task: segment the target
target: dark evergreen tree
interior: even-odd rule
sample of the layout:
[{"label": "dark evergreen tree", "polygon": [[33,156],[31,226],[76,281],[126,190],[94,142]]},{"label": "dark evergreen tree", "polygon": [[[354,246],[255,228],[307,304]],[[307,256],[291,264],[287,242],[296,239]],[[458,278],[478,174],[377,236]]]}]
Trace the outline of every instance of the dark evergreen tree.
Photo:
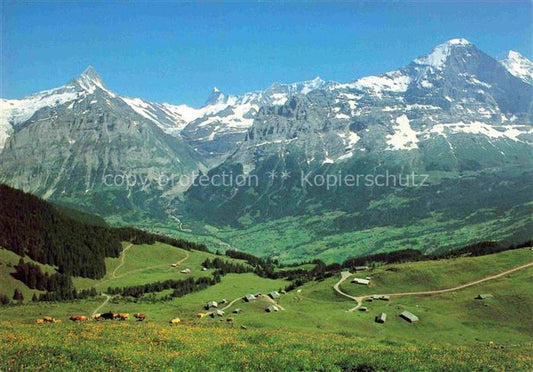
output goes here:
[{"label": "dark evergreen tree", "polygon": [[22,302],[24,298],[22,293],[18,288],[14,290],[13,299],[14,300],[20,302]]},{"label": "dark evergreen tree", "polygon": [[2,294],[1,296],[0,294],[0,304],[3,305],[8,305],[10,302],[9,298],[8,297],[8,296]]}]

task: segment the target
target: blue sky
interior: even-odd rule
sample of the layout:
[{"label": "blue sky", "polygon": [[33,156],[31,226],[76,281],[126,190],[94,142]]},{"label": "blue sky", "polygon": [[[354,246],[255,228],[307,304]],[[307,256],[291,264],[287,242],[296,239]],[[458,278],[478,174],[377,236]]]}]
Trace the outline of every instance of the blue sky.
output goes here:
[{"label": "blue sky", "polygon": [[2,0],[2,52],[0,95],[4,98],[18,98],[34,92],[62,85],[79,74],[89,65],[93,65],[111,90],[123,95],[176,104],[185,103],[195,106],[202,105],[214,85],[226,93],[237,94],[265,88],[273,82],[291,82],[312,79],[317,76],[330,80],[346,82],[362,76],[384,72],[397,68],[430,51],[435,45],[452,38],[465,37],[491,56],[500,57],[509,49],[516,50],[532,60],[532,2],[484,2],[402,2],[284,3],[232,3],[106,2],[23,3]]}]

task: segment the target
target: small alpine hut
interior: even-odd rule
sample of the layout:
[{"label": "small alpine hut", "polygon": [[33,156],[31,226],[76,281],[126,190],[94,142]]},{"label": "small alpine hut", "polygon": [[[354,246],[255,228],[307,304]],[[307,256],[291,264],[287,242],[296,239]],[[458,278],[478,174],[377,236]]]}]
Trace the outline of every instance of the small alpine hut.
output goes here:
[{"label": "small alpine hut", "polygon": [[244,298],[244,299],[246,302],[250,302],[256,300],[256,296],[252,294],[246,294]]},{"label": "small alpine hut", "polygon": [[186,274],[190,274],[191,272],[192,271],[188,268],[181,270],[181,273]]},{"label": "small alpine hut", "polygon": [[278,307],[274,305],[270,305],[266,310],[268,312],[275,312],[279,311],[279,308]]},{"label": "small alpine hut", "polygon": [[390,296],[386,295],[383,295],[379,297],[379,300],[388,301],[390,301]]},{"label": "small alpine hut", "polygon": [[222,310],[216,309],[218,310],[216,310],[211,313],[211,317],[215,318],[216,317],[223,317],[224,315],[224,311]]},{"label": "small alpine hut", "polygon": [[419,318],[415,315],[412,313],[408,311],[405,311],[401,313],[400,316],[401,317],[407,321],[411,323],[414,323],[419,321]]},{"label": "small alpine hut", "polygon": [[218,303],[215,301],[209,301],[206,306],[206,310],[207,308],[208,310],[212,308],[218,308]]},{"label": "small alpine hut", "polygon": [[355,269],[356,272],[361,271],[365,271],[369,270],[369,267],[367,266],[356,266]]},{"label": "small alpine hut", "polygon": [[361,278],[355,278],[350,282],[357,284],[364,285],[368,285],[370,284],[370,280],[365,279]]},{"label": "small alpine hut", "polygon": [[242,312],[242,309],[238,308],[237,308],[234,310],[233,311],[234,314],[238,314]]},{"label": "small alpine hut", "polygon": [[281,298],[281,296],[279,292],[277,291],[271,291],[268,295],[273,299],[277,299]]},{"label": "small alpine hut", "polygon": [[491,298],[495,297],[491,294],[480,294],[475,298],[478,299],[482,300]]},{"label": "small alpine hut", "polygon": [[387,314],[385,313],[381,313],[380,315],[376,316],[375,321],[377,323],[382,323],[382,324],[386,322]]},{"label": "small alpine hut", "polygon": [[358,309],[358,310],[362,312],[367,312],[368,310],[368,308],[364,306],[363,306]]}]

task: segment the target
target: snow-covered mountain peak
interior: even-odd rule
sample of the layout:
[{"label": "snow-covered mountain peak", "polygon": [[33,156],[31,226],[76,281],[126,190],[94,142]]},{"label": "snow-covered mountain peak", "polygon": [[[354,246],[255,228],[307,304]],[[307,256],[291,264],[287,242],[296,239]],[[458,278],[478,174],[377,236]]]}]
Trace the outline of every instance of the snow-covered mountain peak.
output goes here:
[{"label": "snow-covered mountain peak", "polygon": [[303,81],[287,84],[278,82],[271,84],[269,88],[265,91],[267,95],[281,93],[289,95],[302,94],[306,94],[314,90],[319,89],[325,87],[328,83],[322,79],[318,76],[311,80]]},{"label": "snow-covered mountain peak", "polygon": [[226,95],[222,92],[215,86],[212,90],[204,105],[205,106],[213,105],[218,104],[222,104],[227,103],[229,96]]},{"label": "snow-covered mountain peak", "polygon": [[100,76],[94,68],[94,67],[90,65],[90,66],[87,67],[80,76],[80,78],[90,79],[91,80],[98,83],[103,84],[103,82]]},{"label": "snow-covered mountain peak", "polygon": [[106,92],[114,97],[115,95],[107,89],[102,79],[93,67],[89,66],[79,77],[75,78],[72,82],[91,95],[97,87],[98,88]]},{"label": "snow-covered mountain peak", "polygon": [[430,66],[436,69],[441,69],[454,48],[462,47],[462,48],[475,46],[467,40],[462,38],[457,39],[452,39],[436,46],[431,53],[413,60],[417,64]]},{"label": "snow-covered mountain peak", "polygon": [[529,84],[533,84],[533,63],[528,59],[519,53],[511,50],[508,53],[506,58],[500,61],[500,62],[511,74],[525,82]]},{"label": "snow-covered mountain peak", "polygon": [[324,86],[327,83],[323,79],[318,76],[315,79],[305,82],[302,83],[302,88],[301,90],[303,94],[306,94],[313,90],[318,89]]},{"label": "snow-covered mountain peak", "polygon": [[471,42],[466,39],[462,38],[455,38],[457,39],[452,39],[440,45],[448,44],[449,45],[473,45]]}]

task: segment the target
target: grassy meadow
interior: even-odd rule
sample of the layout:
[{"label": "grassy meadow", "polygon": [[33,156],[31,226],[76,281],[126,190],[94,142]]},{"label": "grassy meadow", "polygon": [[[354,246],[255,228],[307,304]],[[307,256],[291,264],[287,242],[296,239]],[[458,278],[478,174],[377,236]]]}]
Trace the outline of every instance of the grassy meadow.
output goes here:
[{"label": "grassy meadow", "polygon": [[[202,370],[351,371],[378,370],[431,371],[511,370],[524,371],[533,370],[533,267],[470,287],[440,295],[392,297],[391,301],[363,302],[368,311],[347,311],[357,304],[331,289],[341,276],[309,282],[275,301],[283,310],[271,314],[264,310],[274,302],[265,295],[254,302],[244,302],[241,297],[248,293],[266,293],[286,287],[287,281],[262,278],[250,273],[224,275],[220,283],[182,297],[163,301],[161,292],[137,298],[115,296],[98,310],[148,314],[147,321],[70,323],[68,316],[76,314],[89,315],[104,302],[103,296],[69,302],[33,303],[0,307],[0,336],[6,346],[0,349],[0,370],[157,370]],[[370,287],[344,282],[340,289],[352,295],[445,289],[501,272],[533,261],[533,251],[525,248],[485,256],[385,265],[354,276],[369,276],[373,279]],[[121,257],[107,260],[108,276],[97,282],[104,293],[107,287],[186,277],[180,270],[187,267],[193,271],[190,275],[211,275],[201,270],[201,262],[212,254],[194,251],[188,252],[160,243],[129,247],[121,266]],[[197,317],[197,313],[206,313],[204,306],[210,299],[220,302],[224,298],[235,303],[226,309],[223,318]],[[421,319],[412,325],[398,316],[403,310],[409,310]],[[51,315],[63,323],[36,325],[35,319]],[[373,320],[381,312],[388,313],[386,324],[378,324]],[[493,294],[494,298],[483,300],[474,299],[480,292]],[[176,316],[182,320],[178,326],[170,326],[168,321]],[[86,280],[76,279],[76,285],[95,285]],[[184,259],[189,256],[177,269],[169,265]],[[116,278],[108,277],[117,267]],[[236,308],[243,310],[238,314],[231,313]]]},{"label": "grassy meadow", "polygon": [[181,325],[174,327],[158,323],[140,323],[50,324],[40,327],[28,324],[15,324],[8,322],[0,322],[0,334],[4,343],[0,351],[0,366],[1,370],[100,371],[132,371],[155,370],[196,371],[352,371],[392,370],[418,371],[527,370],[532,367],[532,355],[524,352],[530,345],[489,348],[485,345],[430,344],[419,342],[406,343],[391,341],[377,342],[363,338],[332,334],[325,337],[322,333],[281,330],[246,330],[223,324],[215,326]]},{"label": "grassy meadow", "polygon": [[[29,288],[21,282],[12,277],[11,274],[16,272],[13,266],[17,265],[21,257],[9,250],[0,248],[0,293],[4,293],[11,296],[16,288],[20,290],[26,300],[30,300],[34,294],[38,295],[45,292]],[[51,274],[56,272],[55,268],[51,266],[42,264],[32,260],[28,257],[24,257],[24,261],[40,266],[42,271]]]}]

